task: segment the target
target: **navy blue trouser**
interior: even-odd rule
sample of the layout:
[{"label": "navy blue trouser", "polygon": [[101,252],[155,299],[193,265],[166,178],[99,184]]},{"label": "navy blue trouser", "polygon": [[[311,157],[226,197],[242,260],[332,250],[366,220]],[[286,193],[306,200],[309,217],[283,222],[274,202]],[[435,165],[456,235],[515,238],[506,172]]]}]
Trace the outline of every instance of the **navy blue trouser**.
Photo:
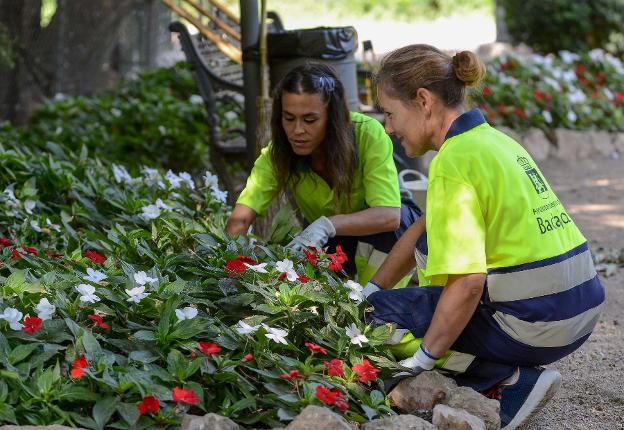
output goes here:
[{"label": "navy blue trouser", "polygon": [[[459,385],[467,386],[479,391],[488,389],[512,375],[518,366],[536,366],[548,364],[560,359],[577,349],[590,336],[588,335],[565,347],[534,347],[523,344],[512,338],[503,331],[492,317],[494,310],[480,303],[474,314],[450,350],[473,355],[474,359],[465,372],[451,375]],[[423,338],[431,323],[432,317],[444,287],[431,286],[378,291],[369,296],[368,300],[374,307],[374,311],[366,318],[371,322],[381,324],[389,322],[396,323],[399,328],[408,329],[417,338]]]}]

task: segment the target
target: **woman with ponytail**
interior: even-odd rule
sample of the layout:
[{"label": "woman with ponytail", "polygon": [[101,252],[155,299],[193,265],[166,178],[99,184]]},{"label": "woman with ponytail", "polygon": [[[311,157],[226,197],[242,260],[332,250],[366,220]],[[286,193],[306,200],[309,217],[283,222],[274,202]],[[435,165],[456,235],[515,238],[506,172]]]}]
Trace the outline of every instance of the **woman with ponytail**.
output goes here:
[{"label": "woman with ponytail", "polygon": [[[402,236],[365,290],[369,302],[375,307],[370,320],[376,323],[394,322],[409,338],[394,349],[411,375],[438,367],[451,372],[458,383],[500,400],[502,429],[515,429],[525,424],[546,404],[561,384],[561,376],[556,370],[539,367],[560,359],[580,347],[590,335],[599,316],[605,296],[585,239],[526,150],[514,140],[488,125],[479,109],[466,110],[464,104],[466,88],[477,85],[485,74],[485,66],[473,52],[464,51],[451,56],[429,45],[411,45],[392,52],[384,58],[376,78],[379,104],[386,116],[385,130],[399,138],[408,155],[419,156],[430,150],[438,152],[430,166],[426,216],[420,219]],[[424,267],[426,277],[434,287],[392,289],[398,280],[417,263]],[[425,261],[413,248],[426,227],[429,253]]]}]

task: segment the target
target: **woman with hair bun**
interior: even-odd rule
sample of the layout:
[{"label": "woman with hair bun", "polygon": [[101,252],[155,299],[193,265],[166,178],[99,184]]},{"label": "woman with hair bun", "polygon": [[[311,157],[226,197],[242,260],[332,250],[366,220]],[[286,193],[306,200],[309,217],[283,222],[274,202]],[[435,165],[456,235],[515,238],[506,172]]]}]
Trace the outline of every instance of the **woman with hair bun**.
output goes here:
[{"label": "woman with hair bun", "polygon": [[[403,232],[423,214],[412,201],[401,198],[396,168],[394,164],[392,142],[380,123],[372,118],[356,112],[349,112],[343,85],[332,67],[321,63],[308,63],[292,69],[277,85],[274,91],[271,122],[272,139],[256,161],[245,188],[239,197],[226,226],[226,232],[230,235],[245,234],[256,217],[265,213],[273,200],[280,192],[288,191],[309,225],[288,244],[294,250],[328,247],[328,252],[335,252],[338,244],[349,259],[341,266],[349,276],[357,273],[359,282],[366,284]],[[419,249],[426,254],[426,238],[419,241]],[[405,284],[410,278],[406,276],[401,282]]]},{"label": "woman with hair bun", "polygon": [[[561,376],[556,370],[539,367],[558,360],[576,350],[587,340],[599,318],[604,299],[604,292],[593,264],[587,242],[529,154],[514,140],[488,125],[479,109],[464,111],[465,87],[477,85],[485,74],[485,66],[474,53],[466,51],[450,56],[429,45],[411,45],[392,52],[383,59],[376,79],[379,104],[386,116],[386,132],[396,134],[409,156],[419,156],[430,150],[439,152],[430,165],[426,216],[420,219],[402,236],[365,290],[368,301],[375,307],[370,320],[376,323],[396,322],[398,329],[408,332],[407,339],[392,348],[412,375],[438,367],[450,371],[458,382],[499,400],[502,429],[514,429],[526,424],[546,403],[561,385]],[[392,289],[398,279],[416,264],[426,265],[425,275],[433,287]],[[426,261],[414,254],[414,245],[426,229],[429,251]]]}]

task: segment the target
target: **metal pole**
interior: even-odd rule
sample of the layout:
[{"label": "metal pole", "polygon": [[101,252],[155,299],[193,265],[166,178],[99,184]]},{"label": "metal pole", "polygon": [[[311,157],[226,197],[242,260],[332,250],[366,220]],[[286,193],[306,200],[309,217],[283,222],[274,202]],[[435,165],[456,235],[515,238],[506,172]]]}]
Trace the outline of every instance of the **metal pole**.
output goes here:
[{"label": "metal pole", "polygon": [[241,48],[243,52],[243,74],[245,118],[246,125],[247,163],[250,170],[255,160],[256,152],[256,130],[257,126],[256,107],[256,100],[259,94],[259,69],[257,60],[250,60],[245,53],[246,49],[252,46],[257,45],[259,36],[259,26],[258,5],[257,0],[240,0],[241,32]]}]

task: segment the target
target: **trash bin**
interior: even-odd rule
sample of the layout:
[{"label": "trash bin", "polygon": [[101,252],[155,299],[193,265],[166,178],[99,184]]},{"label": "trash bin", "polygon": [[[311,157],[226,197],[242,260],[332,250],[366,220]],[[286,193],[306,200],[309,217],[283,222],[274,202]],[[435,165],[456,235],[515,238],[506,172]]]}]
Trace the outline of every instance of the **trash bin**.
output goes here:
[{"label": "trash bin", "polygon": [[354,54],[357,49],[357,33],[354,27],[321,27],[317,28],[292,30],[267,33],[267,43],[270,71],[271,89],[284,76],[295,67],[303,64],[307,61],[316,61],[331,65],[337,72],[344,86],[349,109],[353,111],[359,111],[360,107],[357,86],[356,65]]}]

